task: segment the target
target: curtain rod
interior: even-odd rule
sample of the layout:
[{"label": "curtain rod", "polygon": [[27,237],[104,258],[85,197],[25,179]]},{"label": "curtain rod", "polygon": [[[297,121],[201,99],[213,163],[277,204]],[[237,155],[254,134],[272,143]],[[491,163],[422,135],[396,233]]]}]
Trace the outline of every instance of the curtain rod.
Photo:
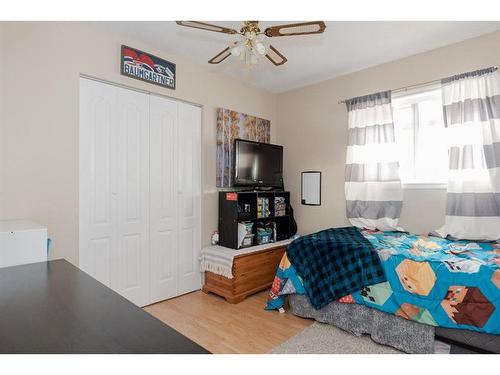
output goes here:
[{"label": "curtain rod", "polygon": [[[401,87],[391,90],[389,91],[394,92],[399,92],[403,91],[433,84],[441,83],[441,79],[437,79],[435,80],[429,81],[412,85]],[[344,99],[340,101],[339,100],[338,104],[342,104],[346,103],[346,101],[351,99]],[[492,67],[498,69],[500,66],[496,65]]]}]

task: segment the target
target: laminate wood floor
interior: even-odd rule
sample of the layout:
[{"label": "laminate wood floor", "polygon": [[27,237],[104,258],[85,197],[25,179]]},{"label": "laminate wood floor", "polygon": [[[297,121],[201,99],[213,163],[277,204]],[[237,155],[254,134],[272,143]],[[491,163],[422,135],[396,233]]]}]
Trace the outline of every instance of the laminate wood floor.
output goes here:
[{"label": "laminate wood floor", "polygon": [[185,295],[145,307],[146,311],[213,353],[221,354],[238,353],[244,354],[253,353],[266,353],[312,324],[312,320],[299,318],[288,312],[283,314],[276,311],[264,311],[265,302],[267,297],[267,290],[249,297],[237,304],[229,304],[223,298],[198,291]]}]

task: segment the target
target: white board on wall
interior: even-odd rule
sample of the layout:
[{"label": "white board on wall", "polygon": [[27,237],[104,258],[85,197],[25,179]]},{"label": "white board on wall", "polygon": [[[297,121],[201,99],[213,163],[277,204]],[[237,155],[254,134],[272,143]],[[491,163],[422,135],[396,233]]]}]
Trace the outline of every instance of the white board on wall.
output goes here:
[{"label": "white board on wall", "polygon": [[304,205],[321,205],[321,172],[317,171],[306,171],[301,173],[301,203]]}]

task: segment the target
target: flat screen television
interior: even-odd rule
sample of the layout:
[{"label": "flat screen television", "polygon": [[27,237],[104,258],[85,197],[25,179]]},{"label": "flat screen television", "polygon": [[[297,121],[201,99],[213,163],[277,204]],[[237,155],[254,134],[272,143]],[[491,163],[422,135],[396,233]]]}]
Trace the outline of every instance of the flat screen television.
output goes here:
[{"label": "flat screen television", "polygon": [[281,187],[283,180],[283,147],[278,145],[268,144],[239,139],[236,138],[234,152],[234,182],[235,186],[252,186],[275,187]]}]

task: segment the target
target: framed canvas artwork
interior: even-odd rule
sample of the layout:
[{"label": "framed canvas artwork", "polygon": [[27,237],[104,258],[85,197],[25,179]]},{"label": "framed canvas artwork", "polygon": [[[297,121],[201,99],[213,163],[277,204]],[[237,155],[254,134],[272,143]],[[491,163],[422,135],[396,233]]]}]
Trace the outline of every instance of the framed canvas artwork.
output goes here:
[{"label": "framed canvas artwork", "polygon": [[231,110],[221,108],[217,108],[217,129],[216,182],[216,186],[220,188],[233,187],[233,181],[232,174],[233,166],[233,153],[234,141],[236,138],[266,143],[270,143],[270,121],[260,118]]}]

